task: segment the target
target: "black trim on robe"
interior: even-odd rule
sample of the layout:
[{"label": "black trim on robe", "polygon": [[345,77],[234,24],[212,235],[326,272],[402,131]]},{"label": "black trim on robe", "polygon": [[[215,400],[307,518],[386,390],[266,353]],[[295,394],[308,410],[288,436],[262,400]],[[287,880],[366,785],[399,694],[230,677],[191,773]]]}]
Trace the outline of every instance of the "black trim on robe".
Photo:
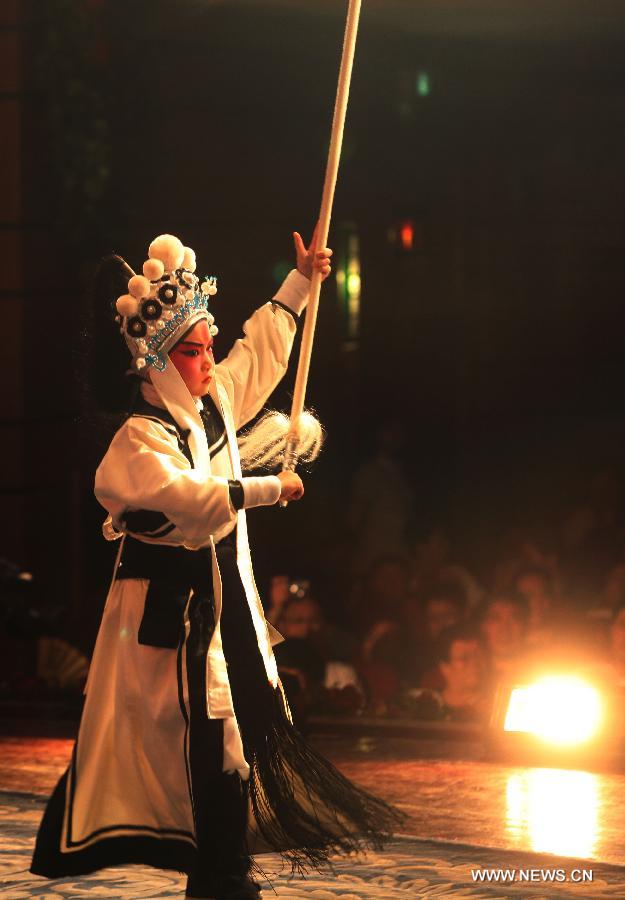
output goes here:
[{"label": "black trim on robe", "polygon": [[48,803],[39,828],[35,849],[29,871],[33,874],[50,878],[87,874],[107,867],[128,864],[148,865],[160,869],[170,869],[189,873],[195,864],[196,851],[194,845],[184,840],[143,836],[102,838],[90,846],[74,852],[61,853],[59,849],[65,802],[68,772],[64,772]]},{"label": "black trim on robe", "polygon": [[230,495],[230,499],[234,508],[238,511],[244,507],[244,490],[241,482],[237,480],[230,480],[229,483]]},{"label": "black trim on robe", "polygon": [[297,313],[288,306],[281,302],[274,299],[271,301],[273,306],[276,307],[276,306],[282,309],[286,312],[291,315],[297,325],[299,323],[300,317]]},{"label": "black trim on robe", "polygon": [[[166,409],[165,411],[144,402],[146,407],[157,414],[143,414],[138,411],[132,413],[131,417],[143,418],[161,425],[171,435],[176,437],[178,444],[180,450],[187,459],[192,467],[194,466],[192,455],[188,443],[189,431],[180,429]],[[166,427],[166,423],[173,426],[174,427]]]},{"label": "black trim on robe", "polygon": [[151,537],[162,536],[175,528],[175,527],[165,515],[159,511],[147,510],[128,510],[124,513],[123,520],[124,529],[134,534],[140,534]]},{"label": "black trim on robe", "polygon": [[[163,538],[177,527],[162,512],[149,510],[126,510],[122,517],[122,523],[125,530],[135,535],[142,535],[152,538]],[[188,442],[189,431],[182,431],[168,411],[152,405],[140,397],[131,416],[148,419],[162,425],[168,433],[176,437],[179,448],[194,468],[194,463]],[[211,396],[207,394],[202,400],[203,408],[199,411],[205,430],[210,459],[214,458],[227,444],[227,435],[223,418],[217,406]],[[239,480],[229,480],[230,500],[234,509],[238,510],[244,508],[244,492]]]}]

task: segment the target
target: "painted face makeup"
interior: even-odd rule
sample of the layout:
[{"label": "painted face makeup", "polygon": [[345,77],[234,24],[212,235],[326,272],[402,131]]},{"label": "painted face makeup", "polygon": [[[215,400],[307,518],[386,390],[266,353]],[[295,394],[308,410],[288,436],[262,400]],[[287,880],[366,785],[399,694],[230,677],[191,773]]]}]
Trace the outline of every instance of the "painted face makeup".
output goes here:
[{"label": "painted face makeup", "polygon": [[203,320],[194,326],[170,352],[169,357],[180,374],[192,396],[197,397],[204,396],[208,391],[213,375],[215,364],[213,354],[213,339],[210,334],[208,322]]}]

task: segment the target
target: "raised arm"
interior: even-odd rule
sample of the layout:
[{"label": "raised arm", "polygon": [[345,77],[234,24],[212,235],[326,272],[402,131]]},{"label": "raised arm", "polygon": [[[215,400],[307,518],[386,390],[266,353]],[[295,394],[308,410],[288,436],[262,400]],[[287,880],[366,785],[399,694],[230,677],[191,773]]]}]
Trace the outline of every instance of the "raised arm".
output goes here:
[{"label": "raised arm", "polygon": [[240,428],[252,419],[260,410],[285,373],[295,334],[297,322],[306,305],[313,268],[321,269],[323,279],[330,273],[330,258],[332,251],[327,248],[315,252],[316,228],[310,246],[306,248],[299,233],[294,233],[297,268],[291,271],[271,301],[256,311],[243,325],[244,337],[236,341],[228,356],[216,367],[216,374],[229,393],[236,429]]},{"label": "raised arm", "polygon": [[236,429],[241,428],[257,414],[286,372],[296,330],[297,320],[307,301],[310,281],[294,269],[275,295],[274,300],[257,309],[243,327],[244,337],[236,341],[228,356],[216,366],[216,376],[225,386],[230,398]]}]

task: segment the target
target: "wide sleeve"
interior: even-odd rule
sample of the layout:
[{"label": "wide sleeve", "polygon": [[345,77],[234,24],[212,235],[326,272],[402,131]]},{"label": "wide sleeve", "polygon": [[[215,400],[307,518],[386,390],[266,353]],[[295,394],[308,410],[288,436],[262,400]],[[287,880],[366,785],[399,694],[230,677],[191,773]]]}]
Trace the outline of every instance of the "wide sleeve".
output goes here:
[{"label": "wide sleeve", "polygon": [[243,325],[244,337],[236,341],[228,356],[216,366],[216,375],[228,393],[237,430],[251,420],[260,410],[287,370],[289,357],[296,331],[297,317],[306,304],[311,282],[296,270],[292,270],[274,298],[274,302],[269,302],[257,310]]},{"label": "wide sleeve", "polygon": [[108,511],[117,527],[128,510],[159,511],[177,528],[184,546],[194,550],[209,544],[211,535],[236,520],[236,511],[230,500],[229,480],[223,477],[207,476],[192,468],[179,447],[176,435],[159,423],[148,419],[131,417],[116,434],[96,473],[95,494],[100,504]]}]

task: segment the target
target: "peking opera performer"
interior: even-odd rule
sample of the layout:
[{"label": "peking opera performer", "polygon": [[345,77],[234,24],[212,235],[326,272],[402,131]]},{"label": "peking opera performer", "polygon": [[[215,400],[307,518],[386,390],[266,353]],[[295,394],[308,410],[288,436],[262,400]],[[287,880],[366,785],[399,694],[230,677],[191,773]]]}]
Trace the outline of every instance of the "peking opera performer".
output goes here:
[{"label": "peking opera performer", "polygon": [[244,336],[218,365],[213,358],[214,319],[208,305],[216,291],[215,278],[197,279],[195,253],[170,234],[154,239],[141,275],[133,275],[120,257],[113,258],[128,281],[127,293],[117,299],[118,320],[141,385],[138,397],[96,472],[95,494],[107,513],[104,536],[120,544],[85,691],[85,703],[70,765],[50,797],[40,826],[30,872],[52,878],[86,873],[131,862],[187,873],[186,896],[238,900],[259,897],[260,887],[253,879],[255,853],[279,851],[295,873],[322,866],[332,854],[380,846],[401,821],[401,813],[351,783],[305,741],[293,725],[271,646],[282,638],[265,619],[253,574],[246,532],[246,509],[301,499],[304,487],[296,473],[282,472],[276,476],[242,477],[236,432],[257,414],[286,371],[299,314],[304,310],[314,267],[328,275],[331,250],[311,251],[295,233],[297,263],[272,300],[259,308],[244,325]]}]

